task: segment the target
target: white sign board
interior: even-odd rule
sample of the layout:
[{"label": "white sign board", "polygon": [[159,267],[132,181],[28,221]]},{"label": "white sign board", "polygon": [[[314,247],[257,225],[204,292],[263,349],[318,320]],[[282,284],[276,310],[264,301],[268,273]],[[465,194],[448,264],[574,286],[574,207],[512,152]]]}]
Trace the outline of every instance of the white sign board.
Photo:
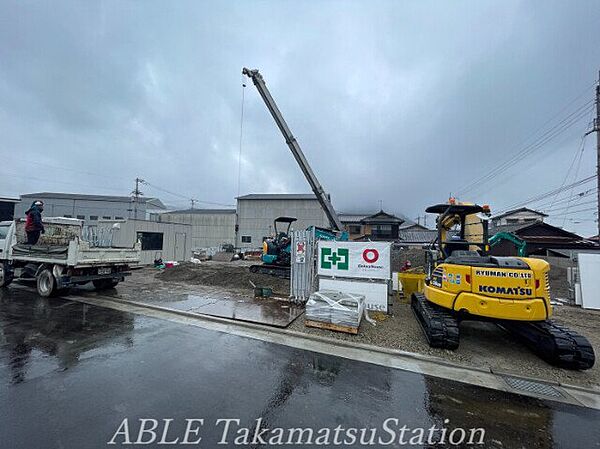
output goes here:
[{"label": "white sign board", "polygon": [[379,311],[387,313],[388,309],[388,283],[360,281],[345,279],[341,279],[319,278],[319,290],[330,290],[353,294],[364,295],[366,308],[371,311]]},{"label": "white sign board", "polygon": [[580,253],[578,256],[579,275],[581,284],[581,299],[582,307],[588,309],[600,309],[600,297],[598,293],[600,290],[600,254],[592,254]]},{"label": "white sign board", "polygon": [[323,276],[377,279],[389,280],[391,275],[390,266],[391,243],[385,242],[356,242],[334,241],[318,241],[318,274]]},{"label": "white sign board", "polygon": [[301,264],[305,263],[306,257],[306,246],[307,242],[303,240],[304,241],[301,241],[295,242],[295,257],[296,263],[301,263]]}]

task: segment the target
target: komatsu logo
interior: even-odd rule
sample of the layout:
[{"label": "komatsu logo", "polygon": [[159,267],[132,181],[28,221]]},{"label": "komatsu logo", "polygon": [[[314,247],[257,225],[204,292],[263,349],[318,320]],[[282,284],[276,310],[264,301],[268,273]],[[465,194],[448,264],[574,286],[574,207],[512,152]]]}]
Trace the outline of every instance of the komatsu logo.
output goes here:
[{"label": "komatsu logo", "polygon": [[489,286],[483,285],[479,285],[479,292],[487,293],[491,293],[512,295],[527,296],[531,296],[533,292],[531,288],[513,287]]},{"label": "komatsu logo", "polygon": [[475,273],[476,276],[493,277],[513,278],[528,279],[532,278],[531,272],[525,271],[513,272],[515,271],[507,271],[485,270],[476,270]]}]

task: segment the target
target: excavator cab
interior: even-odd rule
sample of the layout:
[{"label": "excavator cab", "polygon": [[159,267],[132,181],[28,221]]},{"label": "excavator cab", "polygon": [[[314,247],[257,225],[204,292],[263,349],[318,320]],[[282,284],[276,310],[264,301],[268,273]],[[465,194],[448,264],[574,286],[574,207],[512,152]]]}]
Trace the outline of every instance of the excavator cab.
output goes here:
[{"label": "excavator cab", "polygon": [[[274,221],[274,229],[275,237],[267,239],[263,242],[263,250],[262,261],[268,265],[289,266],[290,258],[291,240],[289,234],[291,224],[298,220],[293,217],[281,216],[283,217],[277,217]],[[284,232],[283,230],[282,224],[288,224]]]},{"label": "excavator cab", "polygon": [[[276,238],[277,239],[289,236],[289,231],[292,223],[298,220],[294,217],[280,216],[282,217],[277,217],[274,221],[274,230]],[[279,229],[284,227],[280,224],[287,224],[285,232],[284,232]]]},{"label": "excavator cab", "polygon": [[438,204],[427,208],[425,212],[438,214],[437,223],[438,236],[435,242],[438,246],[441,259],[446,259],[453,256],[456,251],[456,255],[470,253],[471,256],[486,255],[489,250],[488,235],[488,220],[491,214],[488,205],[481,206],[472,204],[458,204],[451,202],[447,204]]}]

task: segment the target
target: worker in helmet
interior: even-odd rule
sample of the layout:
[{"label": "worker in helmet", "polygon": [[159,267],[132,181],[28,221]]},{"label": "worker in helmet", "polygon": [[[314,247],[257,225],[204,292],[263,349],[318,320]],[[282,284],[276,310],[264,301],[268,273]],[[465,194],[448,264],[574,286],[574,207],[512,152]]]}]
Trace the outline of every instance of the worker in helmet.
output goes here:
[{"label": "worker in helmet", "polygon": [[33,202],[30,208],[25,212],[26,216],[25,230],[27,235],[27,244],[34,245],[38,242],[40,235],[44,233],[45,231],[42,221],[43,202],[38,200]]}]

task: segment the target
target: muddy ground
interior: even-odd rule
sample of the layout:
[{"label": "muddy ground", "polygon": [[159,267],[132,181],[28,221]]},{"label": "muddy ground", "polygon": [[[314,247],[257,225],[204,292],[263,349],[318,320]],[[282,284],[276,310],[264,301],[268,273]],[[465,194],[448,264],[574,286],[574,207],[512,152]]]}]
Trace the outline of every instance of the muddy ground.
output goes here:
[{"label": "muddy ground", "polygon": [[[600,389],[600,366],[596,366],[590,370],[582,372],[567,371],[550,366],[532,353],[519,341],[493,324],[476,322],[465,322],[461,324],[461,343],[458,350],[452,351],[429,348],[409,306],[400,298],[394,296],[391,315],[376,314],[377,325],[373,326],[364,320],[357,336],[305,327],[303,316],[297,319],[288,328],[292,330],[334,338],[359,342],[435,356],[462,365],[473,366],[498,372],[522,375],[552,381]],[[174,292],[193,291],[194,286],[210,286],[214,291],[233,292],[251,295],[252,290],[248,280],[271,287],[282,293],[289,292],[289,281],[268,276],[250,273],[246,262],[219,263],[207,262],[200,265],[186,264],[158,273],[145,269],[135,274],[134,279],[138,285],[144,284],[146,291],[156,288]],[[600,352],[600,312],[568,306],[555,306],[555,319],[587,337],[596,350]],[[128,296],[137,294],[133,291]],[[127,282],[122,287],[126,288]]]},{"label": "muddy ground", "polygon": [[268,287],[272,288],[274,292],[288,296],[290,287],[289,280],[259,273],[251,273],[249,268],[252,263],[242,261],[230,262],[218,262],[208,261],[200,264],[196,264],[189,262],[185,262],[172,268],[166,269],[155,276],[162,281],[169,282],[183,282],[191,284],[222,287],[236,290],[240,289],[245,290],[252,289],[252,283],[261,287]]}]

